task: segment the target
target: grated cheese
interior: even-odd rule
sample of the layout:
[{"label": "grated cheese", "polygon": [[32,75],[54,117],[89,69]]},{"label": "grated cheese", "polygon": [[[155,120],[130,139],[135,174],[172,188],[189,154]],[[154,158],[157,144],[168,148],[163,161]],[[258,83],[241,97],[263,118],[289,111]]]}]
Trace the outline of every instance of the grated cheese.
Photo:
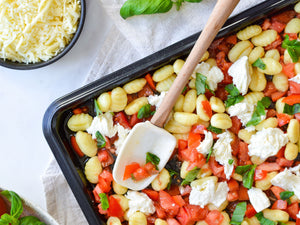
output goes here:
[{"label": "grated cheese", "polygon": [[70,41],[77,28],[80,15],[81,6],[79,0],[0,0],[0,57],[8,60],[26,63],[33,63],[48,60],[60,52]]}]

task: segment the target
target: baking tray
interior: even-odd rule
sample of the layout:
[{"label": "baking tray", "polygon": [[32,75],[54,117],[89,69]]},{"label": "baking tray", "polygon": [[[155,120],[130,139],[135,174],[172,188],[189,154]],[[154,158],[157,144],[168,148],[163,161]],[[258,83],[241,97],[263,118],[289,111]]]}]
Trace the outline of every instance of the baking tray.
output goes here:
[{"label": "baking tray", "polygon": [[[70,131],[67,128],[66,124],[71,115],[74,108],[85,106],[92,106],[88,108],[93,110],[93,99],[97,97],[103,92],[107,91],[124,84],[129,81],[145,75],[154,70],[181,57],[186,57],[192,48],[200,33],[197,33],[155,53],[136,62],[78,89],[58,99],[51,104],[46,111],[43,120],[43,129],[44,135],[64,175],[89,224],[94,225],[105,224],[103,217],[98,212],[96,205],[93,200],[92,191],[92,185],[87,182],[83,174],[84,163],[88,158],[79,158],[72,150],[69,140]],[[282,10],[290,9],[298,0],[270,0],[259,4],[229,19],[220,31],[217,37],[229,35],[246,26],[252,23],[258,23],[262,22],[264,18]],[[90,111],[89,115],[95,115],[94,111]]]}]

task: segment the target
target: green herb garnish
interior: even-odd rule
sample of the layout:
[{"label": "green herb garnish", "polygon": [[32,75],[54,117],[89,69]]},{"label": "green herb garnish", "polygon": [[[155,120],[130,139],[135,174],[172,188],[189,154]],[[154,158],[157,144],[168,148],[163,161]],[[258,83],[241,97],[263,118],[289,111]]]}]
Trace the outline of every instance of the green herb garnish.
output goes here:
[{"label": "green herb garnish", "polygon": [[266,68],[266,64],[261,60],[263,59],[259,58],[252,64],[252,66],[257,67],[263,70],[267,69]]},{"label": "green herb garnish", "polygon": [[96,112],[96,116],[101,115],[104,113],[102,112],[98,103],[97,100],[94,99],[94,104]]},{"label": "green herb garnish", "polygon": [[106,143],[106,140],[105,139],[99,131],[98,131],[94,134],[96,135],[97,145],[98,148],[102,148],[105,147]]},{"label": "green herb garnish", "polygon": [[229,107],[236,104],[240,102],[245,98],[241,95],[240,94],[239,90],[233,85],[235,84],[230,84],[226,86],[225,89],[229,94],[227,97],[227,101],[226,99],[225,102],[226,107]]},{"label": "green herb garnish", "polygon": [[262,100],[258,101],[257,104],[257,105],[253,113],[251,120],[247,122],[246,126],[250,126],[254,125],[254,126],[260,123],[261,121],[261,117],[266,115],[265,108],[268,108],[270,106],[271,102],[270,98],[268,97],[263,97]]},{"label": "green herb garnish", "polygon": [[147,118],[151,116],[152,114],[153,116],[151,109],[151,105],[149,104],[145,104],[147,105],[142,106],[138,112],[137,117],[139,119]]},{"label": "green herb garnish", "polygon": [[282,191],[284,192],[280,192],[280,198],[283,200],[287,200],[294,195],[294,192],[292,191]]},{"label": "green herb garnish", "polygon": [[289,115],[293,115],[300,112],[300,105],[298,102],[297,104],[291,105],[285,104],[284,107],[283,113],[285,113]]},{"label": "green herb garnish", "polygon": [[207,83],[206,84],[207,77],[199,73],[196,73],[196,85],[197,95],[204,94],[206,91],[207,88],[210,92],[214,94],[214,93],[209,87]]},{"label": "green herb garnish", "polygon": [[108,199],[105,193],[99,193],[99,195],[101,203],[101,207],[103,210],[107,210],[109,208],[109,204]]},{"label": "green herb garnish", "polygon": [[185,86],[182,91],[181,94],[183,94],[187,89],[187,87]]},{"label": "green herb garnish", "polygon": [[154,154],[149,152],[147,152],[146,155],[146,163],[151,162],[154,166],[155,164],[156,169],[158,170],[157,164],[158,165],[160,161],[160,158]]},{"label": "green herb garnish", "polygon": [[178,175],[178,172],[175,171],[171,169],[168,169],[169,174],[170,176],[170,180],[167,186],[167,190],[171,190],[170,189],[172,182],[172,178],[174,175]]},{"label": "green herb garnish", "polygon": [[222,129],[211,126],[211,124],[209,124],[209,127],[208,125],[207,130],[212,132],[218,134],[222,133]]},{"label": "green herb garnish", "polygon": [[285,35],[285,38],[283,42],[282,43],[282,48],[288,49],[287,50],[293,62],[297,62],[299,58],[300,54],[300,43],[297,39],[295,40],[289,40],[289,36],[287,35]]},{"label": "green herb garnish", "polygon": [[236,206],[235,210],[234,211],[231,219],[230,224],[239,225],[241,224],[244,218],[247,207],[247,203],[245,202],[239,202]]},{"label": "green herb garnish", "polygon": [[210,158],[213,151],[213,147],[211,147],[206,159],[206,164],[208,162]]},{"label": "green herb garnish", "polygon": [[229,159],[228,162],[229,165],[232,165],[234,161],[233,159]]},{"label": "green herb garnish", "polygon": [[243,185],[244,187],[249,189],[251,188],[253,184],[254,176],[256,165],[247,165],[243,166],[237,166],[235,170],[235,172],[243,176]]},{"label": "green herb garnish", "polygon": [[194,168],[188,172],[185,178],[182,182],[181,185],[186,185],[190,184],[193,180],[195,180],[200,170],[201,169],[196,167]]},{"label": "green herb garnish", "polygon": [[260,212],[255,215],[259,221],[261,225],[276,225],[276,224],[275,222],[268,219],[264,217],[262,212]]}]

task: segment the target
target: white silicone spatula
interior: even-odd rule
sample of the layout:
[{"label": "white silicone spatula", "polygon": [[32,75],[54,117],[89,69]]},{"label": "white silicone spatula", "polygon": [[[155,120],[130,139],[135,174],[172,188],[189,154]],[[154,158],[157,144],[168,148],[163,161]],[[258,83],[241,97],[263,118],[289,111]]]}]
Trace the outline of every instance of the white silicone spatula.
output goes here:
[{"label": "white silicone spatula", "polygon": [[126,166],[134,162],[144,165],[146,161],[146,153],[149,152],[156,155],[161,159],[157,169],[162,170],[168,161],[176,145],[176,140],[173,135],[172,135],[162,128],[168,117],[176,101],[201,58],[237,4],[238,4],[239,0],[218,0],[204,28],[190,53],[185,63],[170,89],[164,98],[160,106],[152,118],[150,122],[139,123],[133,128],[123,144],[120,150],[113,169],[113,177],[117,183],[133,190],[140,190],[145,188],[155,179],[156,175],[153,175],[140,181],[135,181],[130,178],[125,180],[123,180],[124,171]]}]

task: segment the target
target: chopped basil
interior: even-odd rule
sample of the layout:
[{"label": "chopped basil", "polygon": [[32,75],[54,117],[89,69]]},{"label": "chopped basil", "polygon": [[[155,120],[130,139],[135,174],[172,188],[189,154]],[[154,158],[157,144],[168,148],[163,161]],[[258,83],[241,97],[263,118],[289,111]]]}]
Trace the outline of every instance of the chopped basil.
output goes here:
[{"label": "chopped basil", "polygon": [[194,180],[195,180],[200,170],[201,169],[196,167],[194,168],[188,172],[185,178],[182,182],[181,185],[187,185]]},{"label": "chopped basil", "polygon": [[98,148],[102,148],[105,147],[106,143],[106,141],[104,137],[103,137],[99,131],[97,131],[95,135],[96,135],[97,145]]},{"label": "chopped basil", "polygon": [[237,166],[235,172],[243,176],[243,186],[246,188],[250,189],[252,187],[254,178],[255,171],[256,165],[246,165],[244,166]]},{"label": "chopped basil", "polygon": [[206,91],[207,88],[210,92],[214,94],[214,93],[209,87],[207,83],[206,84],[207,77],[199,73],[196,73],[196,85],[197,95],[204,94]]},{"label": "chopped basil", "polygon": [[24,216],[26,217],[22,217],[20,220],[20,221],[19,225],[34,225],[32,224],[37,225],[46,225],[46,224],[42,222],[37,218],[33,216]]},{"label": "chopped basil", "polygon": [[96,116],[103,114],[97,101],[97,100],[94,99],[94,104],[96,112]]},{"label": "chopped basil", "polygon": [[293,115],[300,112],[300,105],[298,102],[297,104],[291,105],[285,104],[284,107],[283,113],[290,114],[288,115]]},{"label": "chopped basil", "polygon": [[262,212],[260,212],[255,215],[259,221],[261,225],[276,225],[276,224],[275,222],[268,219],[264,217]]},{"label": "chopped basil", "polygon": [[259,58],[252,64],[252,66],[257,67],[263,70],[267,69],[266,68],[266,64],[261,60],[263,59]]},{"label": "chopped basil", "polygon": [[288,49],[287,50],[293,62],[297,62],[299,58],[300,54],[300,43],[297,39],[295,40],[289,40],[289,36],[287,35],[285,35],[285,38],[283,42],[282,43],[282,48]]},{"label": "chopped basil", "polygon": [[147,118],[151,116],[152,114],[153,116],[151,109],[151,105],[149,104],[145,104],[147,105],[142,106],[138,112],[137,117],[139,119]]},{"label": "chopped basil", "polygon": [[160,161],[160,158],[154,154],[149,152],[147,152],[146,155],[146,163],[151,162],[154,166],[155,164],[156,169],[158,170],[157,164],[158,165]]},{"label": "chopped basil", "polygon": [[101,203],[101,207],[103,210],[107,210],[109,207],[109,203],[107,197],[105,193],[99,193],[99,195]]},{"label": "chopped basil", "polygon": [[234,161],[233,159],[229,159],[228,162],[229,165],[232,165]]},{"label": "chopped basil", "polygon": [[277,225],[287,225],[287,224],[279,221]]},{"label": "chopped basil", "polygon": [[187,87],[185,86],[182,91],[181,94],[183,94],[187,89]]},{"label": "chopped basil", "polygon": [[171,169],[168,169],[169,174],[170,176],[170,180],[167,186],[167,190],[171,190],[170,189],[172,182],[172,178],[174,175],[178,175],[178,172],[175,171]]},{"label": "chopped basil", "polygon": [[213,147],[211,147],[206,159],[206,164],[208,162],[210,158],[213,151]]},{"label": "chopped basil", "polygon": [[284,192],[280,192],[280,198],[283,200],[287,200],[294,195],[294,192],[290,191],[282,191]]},{"label": "chopped basil", "polygon": [[254,111],[251,119],[246,125],[246,126],[250,126],[259,124],[261,121],[261,116],[262,116],[266,115],[265,108],[268,108],[270,106],[271,102],[270,98],[268,97],[263,97],[262,100],[258,101],[257,104],[257,105]]},{"label": "chopped basil", "polygon": [[212,132],[218,134],[222,133],[222,129],[211,126],[211,123],[207,128],[207,130]]},{"label": "chopped basil", "polygon": [[226,86],[225,89],[229,94],[227,97],[227,101],[226,99],[225,102],[226,107],[229,107],[236,104],[237,103],[241,102],[244,98],[240,93],[238,89],[233,85],[235,84],[230,84]]},{"label": "chopped basil", "polygon": [[234,211],[231,219],[230,224],[239,225],[241,224],[244,218],[247,207],[247,203],[245,202],[239,202],[236,206],[235,210]]}]

